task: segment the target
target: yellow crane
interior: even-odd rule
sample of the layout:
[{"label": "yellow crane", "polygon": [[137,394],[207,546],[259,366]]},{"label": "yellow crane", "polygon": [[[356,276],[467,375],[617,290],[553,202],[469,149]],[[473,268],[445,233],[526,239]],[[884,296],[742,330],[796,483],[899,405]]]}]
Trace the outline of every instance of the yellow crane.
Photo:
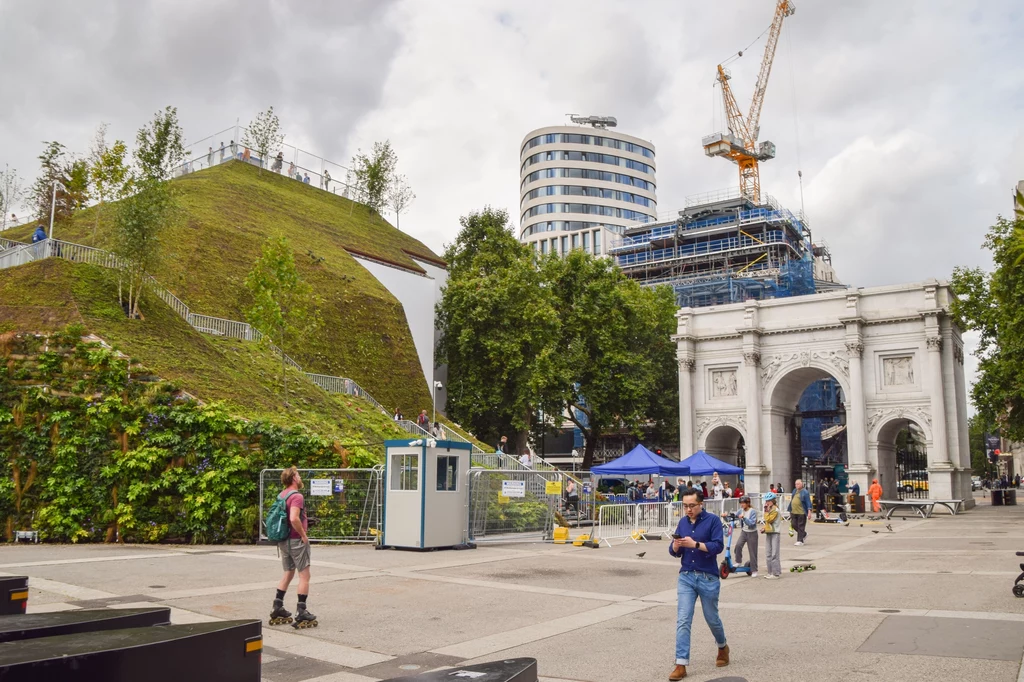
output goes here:
[{"label": "yellow crane", "polygon": [[749,112],[746,118],[742,114],[729,84],[730,74],[721,63],[717,68],[717,80],[721,87],[728,132],[705,136],[702,140],[706,155],[725,157],[738,165],[741,193],[756,203],[760,201],[759,163],[775,157],[775,146],[770,140],[758,143],[759,121],[771,68],[784,19],[795,12],[794,3],[789,0],[778,0],[773,21],[769,30],[763,58]]}]

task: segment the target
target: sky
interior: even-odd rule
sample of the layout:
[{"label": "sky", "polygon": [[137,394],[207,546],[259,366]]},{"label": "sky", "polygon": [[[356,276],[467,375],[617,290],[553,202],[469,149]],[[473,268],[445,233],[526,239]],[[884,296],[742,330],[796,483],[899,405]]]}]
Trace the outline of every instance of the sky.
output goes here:
[{"label": "sky", "polygon": [[[390,139],[416,197],[400,226],[440,254],[459,231],[459,217],[487,206],[506,208],[518,223],[519,148],[526,132],[568,122],[567,113],[616,116],[620,131],[650,140],[656,148],[659,212],[680,208],[687,196],[736,186],[735,166],[703,155],[700,138],[723,127],[714,67],[742,49],[745,55],[731,64],[733,89],[745,110],[755,81],[774,2],[765,0],[716,3],[669,0],[310,0],[300,3],[271,0],[60,0],[0,0],[0,65],[4,106],[0,108],[0,161],[32,181],[44,140],[56,139],[83,156],[99,122],[109,123],[109,137],[132,141],[136,130],[167,104],[176,106],[188,142],[197,143],[272,106],[280,117],[286,141],[342,164],[378,140]],[[786,19],[762,113],[760,138],[777,144],[777,158],[762,165],[762,190],[792,209],[804,208],[816,241],[828,243],[840,280],[856,287],[949,277],[954,265],[989,265],[981,244],[986,228],[1011,209],[1011,190],[1024,173],[1024,6],[1017,0],[859,0],[852,2],[798,0],[796,14]]]}]

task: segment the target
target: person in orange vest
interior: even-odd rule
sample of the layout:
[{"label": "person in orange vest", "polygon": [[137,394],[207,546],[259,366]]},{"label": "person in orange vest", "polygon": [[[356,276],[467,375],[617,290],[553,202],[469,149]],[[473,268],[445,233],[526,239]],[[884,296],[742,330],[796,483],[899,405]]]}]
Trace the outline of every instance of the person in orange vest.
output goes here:
[{"label": "person in orange vest", "polygon": [[872,501],[872,509],[874,513],[880,512],[880,506],[879,501],[883,494],[883,490],[878,481],[878,479],[873,479],[872,483],[868,490],[868,495]]}]

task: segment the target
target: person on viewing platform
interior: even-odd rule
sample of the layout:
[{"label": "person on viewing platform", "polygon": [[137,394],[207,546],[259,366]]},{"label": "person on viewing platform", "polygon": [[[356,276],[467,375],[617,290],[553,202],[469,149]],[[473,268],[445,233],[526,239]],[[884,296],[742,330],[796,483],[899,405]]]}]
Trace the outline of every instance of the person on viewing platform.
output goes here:
[{"label": "person on viewing platform", "polygon": [[219,151],[219,162],[222,164],[225,158],[226,145],[221,141]]},{"label": "person on viewing platform", "polygon": [[231,139],[230,144],[230,154],[233,159],[237,157],[237,145],[235,141]]},{"label": "person on viewing platform", "polygon": [[669,680],[681,680],[686,677],[690,658],[691,631],[696,602],[700,598],[704,618],[714,637],[718,649],[716,667],[726,667],[729,663],[729,649],[718,606],[721,584],[716,556],[724,550],[723,526],[719,517],[703,510],[703,498],[698,490],[688,489],[682,495],[684,515],[679,521],[669,548],[669,555],[680,559],[681,565],[677,581],[677,612],[675,666],[669,676]]},{"label": "person on viewing platform", "polygon": [[790,517],[790,522],[797,535],[796,546],[802,546],[806,537],[806,525],[813,510],[811,504],[810,496],[801,479],[795,480],[795,487],[789,507]]},{"label": "person on viewing platform", "polygon": [[431,434],[433,438],[438,439],[442,439],[444,434],[439,422],[435,421],[431,430]]},{"label": "person on viewing platform", "polygon": [[303,179],[303,183],[308,185],[309,183],[310,185],[310,177],[308,173],[308,172],[304,175]]},{"label": "person on viewing platform", "polygon": [[213,165],[213,147],[211,146],[210,145],[207,158],[208,163],[208,167]]},{"label": "person on viewing platform", "polygon": [[251,156],[251,151],[247,146],[243,148],[242,159],[243,162],[250,162]]},{"label": "person on viewing platform", "polygon": [[880,512],[880,505],[879,501],[883,495],[883,490],[877,478],[872,480],[872,483],[868,490],[868,495],[872,501],[872,510],[875,514]]},{"label": "person on viewing platform", "polygon": [[425,431],[428,431],[430,426],[430,420],[426,413],[426,409],[423,409],[417,418],[417,425]]},{"label": "person on viewing platform", "polygon": [[296,178],[297,173],[296,168],[294,161],[289,164],[288,174],[290,178]]},{"label": "person on viewing platform", "polygon": [[32,236],[32,243],[36,243],[47,239],[47,235],[44,227],[42,224],[38,224]]},{"label": "person on viewing platform", "polygon": [[283,166],[283,153],[279,151],[274,160],[272,167],[273,172],[281,173]]},{"label": "person on viewing platform", "polygon": [[719,476],[718,472],[713,472],[711,487],[711,490],[713,499],[723,499],[724,495],[724,486]]},{"label": "person on viewing platform", "polygon": [[329,184],[331,180],[331,177],[328,170],[325,168],[323,176],[323,189],[329,192]]}]

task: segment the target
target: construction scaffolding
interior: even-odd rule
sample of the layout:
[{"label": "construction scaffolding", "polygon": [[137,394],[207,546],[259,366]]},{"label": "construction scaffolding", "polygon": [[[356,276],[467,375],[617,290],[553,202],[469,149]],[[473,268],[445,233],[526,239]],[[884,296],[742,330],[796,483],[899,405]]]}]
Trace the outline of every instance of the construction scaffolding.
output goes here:
[{"label": "construction scaffolding", "polygon": [[825,288],[842,287],[835,279],[827,246],[812,244],[810,231],[803,216],[794,214],[781,206],[771,196],[764,196],[761,202],[756,202],[736,189],[690,197],[676,219],[628,227],[622,236],[610,245],[609,252],[626,275],[646,286],[668,284],[674,288],[679,306],[698,307],[750,300],[756,300],[812,294]]}]

